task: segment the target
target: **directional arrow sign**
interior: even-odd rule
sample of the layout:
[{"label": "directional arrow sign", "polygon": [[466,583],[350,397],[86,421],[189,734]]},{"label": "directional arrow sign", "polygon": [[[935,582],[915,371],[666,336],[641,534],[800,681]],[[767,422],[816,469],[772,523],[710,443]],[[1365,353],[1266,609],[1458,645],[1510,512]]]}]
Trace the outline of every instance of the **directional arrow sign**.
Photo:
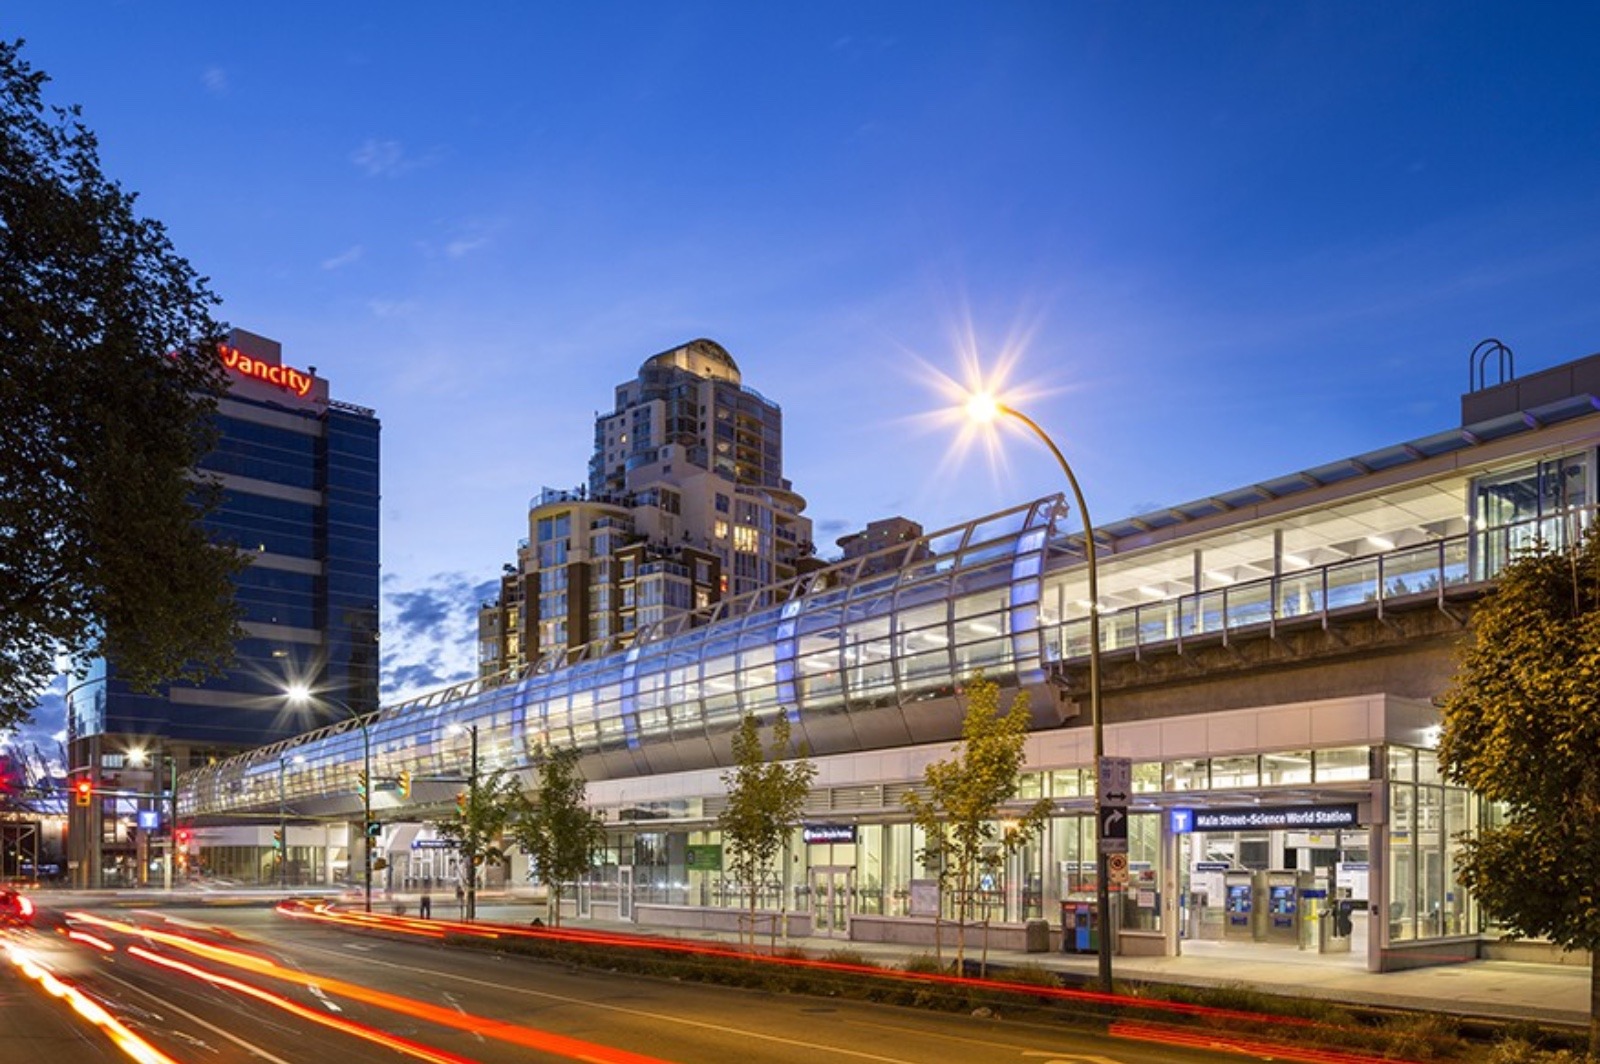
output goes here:
[{"label": "directional arrow sign", "polygon": [[1113,807],[1101,809],[1100,818],[1099,847],[1102,853],[1127,853],[1128,819],[1125,809]]}]

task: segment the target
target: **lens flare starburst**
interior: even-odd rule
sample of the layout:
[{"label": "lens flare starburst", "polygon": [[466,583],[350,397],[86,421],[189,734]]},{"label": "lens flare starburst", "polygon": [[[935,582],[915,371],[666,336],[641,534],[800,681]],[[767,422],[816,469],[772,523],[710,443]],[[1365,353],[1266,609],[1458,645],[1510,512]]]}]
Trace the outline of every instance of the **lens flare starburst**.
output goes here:
[{"label": "lens flare starburst", "polygon": [[1010,466],[1000,433],[1017,431],[1022,428],[1005,415],[1009,409],[1026,409],[1069,388],[1049,387],[1038,381],[1021,381],[1017,379],[1022,360],[1032,344],[1033,330],[1019,330],[987,353],[970,324],[957,332],[952,345],[958,362],[954,375],[915,355],[918,377],[940,400],[938,407],[915,419],[924,427],[942,432],[950,439],[933,475],[942,481],[955,476],[974,453],[982,451],[992,479],[1001,484],[1009,480]]}]

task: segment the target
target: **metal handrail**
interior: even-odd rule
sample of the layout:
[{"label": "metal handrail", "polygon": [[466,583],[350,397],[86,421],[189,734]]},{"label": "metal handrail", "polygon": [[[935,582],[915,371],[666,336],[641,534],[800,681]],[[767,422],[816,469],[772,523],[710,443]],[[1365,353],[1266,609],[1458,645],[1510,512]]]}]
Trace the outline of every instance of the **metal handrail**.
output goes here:
[{"label": "metal handrail", "polygon": [[[1137,656],[1147,649],[1175,645],[1181,650],[1184,640],[1216,635],[1226,644],[1234,631],[1263,628],[1273,632],[1284,622],[1319,618],[1325,628],[1332,617],[1348,610],[1373,610],[1381,619],[1386,604],[1431,596],[1442,606],[1449,589],[1492,582],[1515,556],[1540,541],[1560,546],[1573,543],[1594,518],[1595,507],[1574,507],[1556,514],[1441,538],[1429,543],[1385,551],[1119,609],[1099,611],[1101,651],[1132,651]],[[1055,649],[1060,660],[1088,659],[1088,617],[1060,621]]]}]

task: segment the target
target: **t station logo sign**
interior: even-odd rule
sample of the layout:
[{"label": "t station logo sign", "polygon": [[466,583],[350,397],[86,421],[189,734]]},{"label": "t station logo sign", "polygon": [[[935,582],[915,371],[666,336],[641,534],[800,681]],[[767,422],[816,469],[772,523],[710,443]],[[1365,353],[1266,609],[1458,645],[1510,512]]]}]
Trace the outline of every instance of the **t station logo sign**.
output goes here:
[{"label": "t station logo sign", "polygon": [[251,356],[238,349],[225,344],[219,344],[218,349],[221,360],[227,369],[240,375],[276,386],[301,398],[307,397],[311,390],[314,378],[309,373],[283,365],[271,363]]},{"label": "t station logo sign", "polygon": [[1169,826],[1174,834],[1280,829],[1323,830],[1360,827],[1358,806],[1352,803],[1315,806],[1284,806],[1201,809],[1173,809],[1169,811]]}]

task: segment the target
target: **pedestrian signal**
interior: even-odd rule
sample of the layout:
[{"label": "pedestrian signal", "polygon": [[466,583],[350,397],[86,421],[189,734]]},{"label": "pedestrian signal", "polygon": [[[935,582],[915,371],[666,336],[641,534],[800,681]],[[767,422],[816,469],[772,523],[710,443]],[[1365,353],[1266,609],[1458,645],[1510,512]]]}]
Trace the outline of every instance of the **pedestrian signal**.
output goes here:
[{"label": "pedestrian signal", "polygon": [[75,804],[80,807],[86,807],[90,805],[93,792],[93,785],[90,780],[85,779],[76,781],[74,790],[75,796]]}]

